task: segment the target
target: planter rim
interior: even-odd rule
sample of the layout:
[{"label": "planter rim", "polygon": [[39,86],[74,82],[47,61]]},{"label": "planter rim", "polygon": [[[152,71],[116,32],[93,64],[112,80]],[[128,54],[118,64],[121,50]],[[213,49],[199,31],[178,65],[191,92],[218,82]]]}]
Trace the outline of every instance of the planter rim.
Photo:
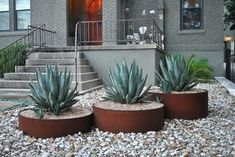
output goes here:
[{"label": "planter rim", "polygon": [[[68,120],[75,119],[85,117],[93,114],[93,113],[90,109],[84,108],[78,108],[84,111],[84,110],[88,113],[83,114],[85,113],[81,114],[73,113],[73,115],[78,114],[75,116],[66,118],[65,116],[65,118],[61,118],[61,116],[56,116],[60,118],[45,118],[39,119],[38,117],[34,116],[35,117],[29,116],[24,115],[21,113],[26,112],[28,111],[35,112],[29,109],[27,109],[19,111],[18,116],[26,117],[26,118],[35,120],[46,121],[53,121]],[[53,116],[55,116],[54,114]]]},{"label": "planter rim", "polygon": [[165,93],[163,92],[159,89],[151,89],[150,88],[149,93],[153,93],[168,94],[175,94],[175,95],[179,94],[177,95],[182,94],[193,94],[204,93],[208,93],[208,90],[204,89],[194,88],[193,89],[186,91],[172,91],[169,93]]},{"label": "planter rim", "polygon": [[[155,102],[153,101],[147,101],[143,103],[133,104],[122,104],[117,102],[109,101],[103,101],[99,102],[96,103],[91,107],[96,108],[109,111],[116,112],[132,112],[149,111],[159,109],[162,107],[164,107],[164,104]],[[149,103],[148,106],[152,106],[153,107],[143,108],[143,104],[146,105],[146,103]],[[113,103],[113,104],[111,107],[111,105],[109,106],[105,106],[105,107],[100,104],[104,104],[104,103],[108,104]],[[113,107],[112,106],[116,107],[115,105],[119,105],[120,106],[117,110],[117,108],[111,108]],[[134,109],[134,107],[132,106],[139,107],[139,109]],[[121,107],[123,108],[120,108]]]}]

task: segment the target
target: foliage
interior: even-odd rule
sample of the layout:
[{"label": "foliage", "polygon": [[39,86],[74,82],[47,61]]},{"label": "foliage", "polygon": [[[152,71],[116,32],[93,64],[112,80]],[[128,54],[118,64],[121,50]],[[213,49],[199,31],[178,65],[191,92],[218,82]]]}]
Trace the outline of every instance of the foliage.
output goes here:
[{"label": "foliage", "polygon": [[160,60],[160,65],[161,75],[157,70],[156,73],[156,82],[157,84],[164,93],[168,93],[172,91],[185,91],[189,90],[198,84],[194,81],[196,81],[196,71],[194,72],[190,72],[190,64],[192,60],[193,56],[191,56],[188,60],[187,62],[184,56],[177,54],[179,55],[166,55],[164,60]]},{"label": "foliage", "polygon": [[235,26],[235,0],[225,0],[225,5],[227,12],[225,12],[224,17],[224,22],[226,26],[226,27],[230,25],[231,24],[233,24],[233,27],[235,27],[234,24]]},{"label": "foliage", "polygon": [[125,59],[122,64],[120,64],[116,63],[115,71],[114,72],[109,69],[109,76],[111,83],[111,85],[107,85],[105,88],[106,96],[104,99],[122,103],[123,104],[132,104],[136,103],[141,102],[147,97],[147,92],[150,88],[152,86],[148,86],[145,90],[144,88],[147,78],[147,74],[144,79],[143,77],[143,73],[142,68],[139,68],[134,59],[129,69]]},{"label": "foliage", "polygon": [[189,73],[191,74],[195,73],[196,81],[199,82],[208,82],[213,79],[213,70],[211,66],[209,66],[208,61],[207,59],[203,58],[197,58],[194,56],[193,56],[189,64],[189,69],[190,69]]},{"label": "foliage", "polygon": [[63,73],[58,71],[58,69],[57,64],[54,69],[50,66],[52,65],[47,65],[46,71],[46,75],[42,75],[38,68],[36,74],[38,83],[32,83],[34,82],[29,83],[31,91],[30,97],[35,103],[36,104],[34,109],[35,113],[39,115],[40,119],[41,117],[42,119],[44,112],[50,112],[56,115],[60,115],[63,112],[69,109],[78,101],[74,98],[79,94],[76,91],[77,84],[74,89],[70,91],[72,80],[71,72],[67,73],[67,67],[65,68],[65,72]]},{"label": "foliage", "polygon": [[19,65],[23,65],[25,64],[26,54],[26,45],[20,43],[16,43],[18,44],[13,45],[8,48],[1,50],[0,51],[0,77],[2,78],[4,73],[10,72],[14,72],[15,70],[15,66]]}]

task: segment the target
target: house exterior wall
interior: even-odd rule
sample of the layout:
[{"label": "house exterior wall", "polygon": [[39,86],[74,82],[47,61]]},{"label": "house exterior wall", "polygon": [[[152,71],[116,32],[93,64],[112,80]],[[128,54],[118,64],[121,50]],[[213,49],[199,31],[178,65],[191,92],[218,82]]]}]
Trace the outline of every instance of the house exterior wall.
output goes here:
[{"label": "house exterior wall", "polygon": [[31,0],[31,14],[32,22],[31,22],[33,26],[39,26],[43,24],[46,24],[46,28],[53,31],[56,31],[56,35],[54,41],[55,46],[67,46],[67,0],[41,0]]},{"label": "house exterior wall", "polygon": [[172,53],[180,53],[184,54],[188,56],[192,54],[203,57],[208,58],[209,62],[214,68],[214,74],[217,76],[223,76],[223,58],[224,54],[223,49],[224,49],[223,44],[223,33],[224,35],[223,26],[223,20],[224,4],[222,0],[203,0],[204,4],[203,5],[203,20],[204,26],[202,30],[180,30],[180,0],[164,0],[165,10],[165,18],[164,16],[165,24],[165,33],[166,51]]}]

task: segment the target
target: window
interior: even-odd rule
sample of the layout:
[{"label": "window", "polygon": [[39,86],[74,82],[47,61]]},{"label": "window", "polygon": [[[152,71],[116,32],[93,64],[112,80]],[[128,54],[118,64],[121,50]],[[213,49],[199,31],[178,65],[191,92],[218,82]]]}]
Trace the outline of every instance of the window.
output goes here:
[{"label": "window", "polygon": [[31,7],[30,0],[0,0],[0,31],[10,31],[23,30],[27,29],[31,22]]},{"label": "window", "polygon": [[18,30],[27,29],[30,24],[30,0],[16,0],[15,4],[16,16],[16,29]]},{"label": "window", "polygon": [[203,25],[202,14],[202,0],[181,0],[181,30],[198,29],[202,29]]},{"label": "window", "polygon": [[9,14],[9,0],[0,0],[0,31],[6,31],[10,29]]}]

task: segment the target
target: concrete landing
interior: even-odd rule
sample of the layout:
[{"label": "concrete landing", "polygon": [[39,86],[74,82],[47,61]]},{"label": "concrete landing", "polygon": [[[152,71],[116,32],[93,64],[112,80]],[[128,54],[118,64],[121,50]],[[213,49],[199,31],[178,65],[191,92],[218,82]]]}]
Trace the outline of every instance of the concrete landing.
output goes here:
[{"label": "concrete landing", "polygon": [[215,77],[215,79],[219,81],[229,92],[230,95],[235,96],[235,84],[229,80],[224,77]]}]

